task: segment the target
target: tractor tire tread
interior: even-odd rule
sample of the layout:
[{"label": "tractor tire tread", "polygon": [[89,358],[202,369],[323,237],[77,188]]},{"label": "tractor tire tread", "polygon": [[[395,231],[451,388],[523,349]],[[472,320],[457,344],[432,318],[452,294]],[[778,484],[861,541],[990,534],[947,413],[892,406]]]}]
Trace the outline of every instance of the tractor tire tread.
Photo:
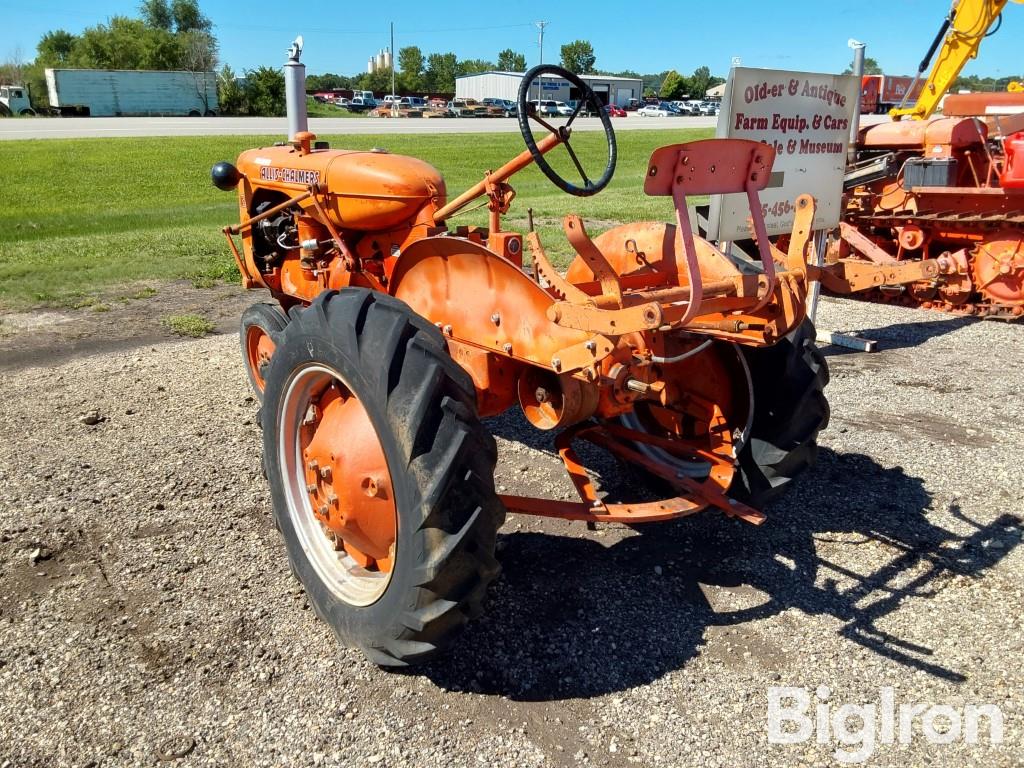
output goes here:
[{"label": "tractor tire tread", "polygon": [[737,475],[731,490],[737,497],[756,506],[761,506],[779,496],[796,477],[814,464],[817,457],[817,435],[828,426],[830,411],[823,389],[830,382],[827,361],[815,342],[815,326],[808,319],[789,336],[770,347],[743,349],[742,353],[749,368],[754,390],[754,418],[748,441],[740,452]]},{"label": "tractor tire tread", "polygon": [[323,292],[296,320],[296,333],[328,335],[343,356],[363,372],[368,392],[357,392],[357,396],[374,398],[397,444],[403,465],[391,467],[392,483],[406,482],[405,497],[416,501],[398,510],[400,527],[407,525],[412,544],[406,551],[414,558],[407,581],[397,585],[394,577],[388,589],[404,589],[393,611],[371,627],[353,630],[353,624],[331,619],[335,611],[323,600],[339,600],[315,585],[306,584],[310,600],[345,644],[358,646],[379,666],[403,666],[431,658],[445,647],[470,618],[480,614],[488,586],[499,573],[493,553],[497,533],[506,515],[493,487],[496,442],[477,419],[472,379],[449,355],[441,331],[396,298],[365,289],[348,288],[340,292]]}]

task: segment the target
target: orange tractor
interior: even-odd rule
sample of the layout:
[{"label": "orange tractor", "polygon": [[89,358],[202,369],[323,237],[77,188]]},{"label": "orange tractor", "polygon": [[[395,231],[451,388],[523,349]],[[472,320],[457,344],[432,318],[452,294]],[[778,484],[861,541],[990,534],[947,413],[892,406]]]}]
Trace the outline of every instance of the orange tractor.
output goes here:
[{"label": "orange tractor", "polygon": [[[768,145],[742,140],[711,140],[665,146],[652,153],[643,192],[674,198],[676,223],[646,222],[618,226],[592,239],[578,215],[564,217],[564,233],[577,254],[565,277],[554,269],[532,224],[525,238],[533,269],[523,267],[524,236],[501,227],[515,195],[509,179],[533,162],[567,194],[595,195],[609,183],[616,165],[616,140],[610,121],[587,83],[556,66],[540,66],[525,75],[519,95],[519,123],[527,149],[450,201],[442,175],[426,162],[385,152],[332,150],[299,125],[287,143],[251,150],[212,169],[216,186],[237,191],[241,223],[224,229],[247,288],[267,289],[276,303],[253,305],[242,318],[241,345],[251,383],[260,395],[265,467],[290,562],[316,611],[346,644],[355,645],[380,665],[404,665],[431,657],[472,617],[480,613],[487,585],[498,573],[494,541],[507,511],[595,523],[635,524],[678,518],[711,509],[756,525],[766,518],[758,508],[812,462],[829,410],[822,391],[829,376],[805,313],[808,239],[815,201],[802,195],[787,252],[777,251],[766,236],[757,193],[768,183],[775,154]],[[495,493],[496,444],[481,419],[516,407],[539,430],[548,430],[580,500],[570,501]],[[746,193],[760,261],[740,266],[691,230],[686,199],[697,194]],[[588,174],[571,142],[575,114],[556,126],[530,110],[530,87],[545,73],[571,82],[604,127],[603,171]],[[574,448],[580,440],[599,446],[668,489],[667,498],[632,502],[608,499]],[[449,227],[451,217],[477,199],[489,209],[489,227]],[[552,152],[566,152],[580,178],[567,180],[554,169]]]},{"label": "orange tractor", "polygon": [[976,55],[983,39],[997,29],[1007,0],[956,0],[918,71],[919,81],[937,48],[937,58],[912,105],[891,110],[895,122],[860,129],[855,163],[847,172],[847,206],[832,256],[881,268],[875,279],[888,270],[902,278],[875,285],[877,297],[991,318],[1012,320],[1024,317],[1024,92],[956,94],[944,98],[942,118],[929,120],[967,61]]}]

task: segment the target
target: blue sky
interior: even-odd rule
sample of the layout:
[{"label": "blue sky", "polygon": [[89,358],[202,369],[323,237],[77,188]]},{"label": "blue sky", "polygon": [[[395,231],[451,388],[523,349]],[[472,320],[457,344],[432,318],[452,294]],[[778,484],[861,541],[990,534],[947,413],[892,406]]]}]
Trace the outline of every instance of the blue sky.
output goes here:
[{"label": "blue sky", "polygon": [[[545,61],[557,63],[560,44],[579,38],[592,41],[599,69],[656,72],[674,68],[685,74],[706,63],[715,74],[726,75],[733,56],[739,56],[745,66],[840,72],[852,58],[846,43],[851,36],[868,43],[867,55],[877,59],[885,71],[895,74],[912,74],[948,8],[948,0],[826,0],[810,3],[722,0],[707,3],[653,2],[640,3],[563,0],[557,3],[483,2],[479,0],[435,3],[394,0],[389,3],[306,2],[292,4],[259,0],[232,3],[225,0],[201,0],[201,6],[214,23],[221,46],[221,59],[236,70],[282,63],[288,42],[299,32],[306,38],[305,62],[310,73],[331,71],[349,75],[364,71],[367,58],[388,43],[388,23],[396,22],[396,48],[416,44],[426,53],[452,51],[462,58],[492,59],[506,46],[525,54],[530,65],[538,62],[536,20],[550,21],[545,33]],[[20,49],[23,59],[33,59],[38,38],[45,32],[60,27],[74,33],[114,15],[136,15],[138,0],[102,0],[88,4],[63,0],[12,3],[0,0],[0,59],[8,59]],[[1008,4],[1001,31],[984,42],[979,59],[968,64],[964,74],[1004,76],[1024,73],[1024,56],[1017,41],[1024,40],[1024,6]]]}]

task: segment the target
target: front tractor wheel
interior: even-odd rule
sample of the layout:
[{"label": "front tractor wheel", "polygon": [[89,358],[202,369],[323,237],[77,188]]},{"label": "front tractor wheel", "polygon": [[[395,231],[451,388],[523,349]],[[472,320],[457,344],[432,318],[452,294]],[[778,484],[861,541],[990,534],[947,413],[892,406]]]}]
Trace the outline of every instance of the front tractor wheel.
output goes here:
[{"label": "front tractor wheel", "polygon": [[250,384],[258,400],[262,403],[267,371],[281,333],[288,324],[288,317],[278,305],[256,303],[247,308],[242,315],[240,326],[240,341],[243,359]]},{"label": "front tractor wheel", "polygon": [[472,380],[449,356],[439,331],[396,299],[362,289],[326,292],[289,324],[279,340],[267,375],[263,414],[265,458],[276,520],[286,542],[289,560],[315,611],[345,643],[359,647],[378,665],[399,666],[427,659],[445,647],[459,628],[481,611],[486,588],[499,570],[494,554],[496,532],[505,514],[492,485],[497,446],[477,420]]}]

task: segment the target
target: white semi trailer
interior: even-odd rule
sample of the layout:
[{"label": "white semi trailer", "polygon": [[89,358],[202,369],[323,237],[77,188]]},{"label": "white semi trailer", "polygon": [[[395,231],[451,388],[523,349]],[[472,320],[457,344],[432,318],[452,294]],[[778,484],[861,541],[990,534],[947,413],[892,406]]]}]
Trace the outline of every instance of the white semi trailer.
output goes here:
[{"label": "white semi trailer", "polygon": [[211,72],[121,70],[58,69],[47,68],[45,74],[51,109],[60,114],[86,114],[92,116],[216,116],[218,110],[216,74]]}]

